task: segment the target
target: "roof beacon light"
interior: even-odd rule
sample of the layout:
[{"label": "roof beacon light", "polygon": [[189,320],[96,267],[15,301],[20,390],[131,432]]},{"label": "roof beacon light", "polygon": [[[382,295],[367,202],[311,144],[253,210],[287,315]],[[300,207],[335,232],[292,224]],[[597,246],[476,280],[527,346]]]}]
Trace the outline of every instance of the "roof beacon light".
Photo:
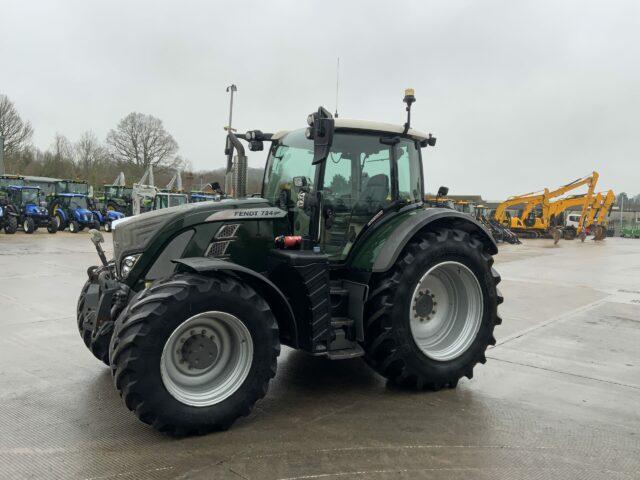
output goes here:
[{"label": "roof beacon light", "polygon": [[403,134],[407,134],[410,128],[411,114],[411,106],[416,100],[414,93],[414,88],[406,88],[405,91],[405,95],[402,101],[407,104],[406,110],[407,112],[407,120],[404,125],[404,129]]}]

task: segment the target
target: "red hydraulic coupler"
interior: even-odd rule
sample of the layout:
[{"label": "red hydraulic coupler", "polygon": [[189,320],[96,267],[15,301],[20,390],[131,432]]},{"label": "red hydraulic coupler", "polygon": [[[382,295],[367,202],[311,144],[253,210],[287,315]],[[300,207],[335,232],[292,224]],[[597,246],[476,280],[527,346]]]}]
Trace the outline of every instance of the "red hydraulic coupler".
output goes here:
[{"label": "red hydraulic coupler", "polygon": [[302,240],[302,236],[291,236],[281,235],[274,238],[276,248],[283,249],[296,249],[300,247]]}]

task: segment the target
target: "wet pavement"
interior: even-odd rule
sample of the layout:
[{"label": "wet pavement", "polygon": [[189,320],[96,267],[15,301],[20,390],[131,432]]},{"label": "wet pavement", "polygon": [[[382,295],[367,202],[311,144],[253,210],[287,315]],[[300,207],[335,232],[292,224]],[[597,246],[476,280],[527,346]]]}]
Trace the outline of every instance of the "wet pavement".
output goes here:
[{"label": "wet pavement", "polygon": [[33,235],[0,236],[0,478],[139,479],[143,478],[248,479],[486,479],[521,478],[586,479],[640,479],[640,240],[614,238],[601,243],[562,242],[555,248],[549,240],[532,240],[520,246],[503,246],[496,261],[506,302],[500,307],[504,323],[496,329],[497,345],[488,351],[488,364],[477,367],[473,380],[463,379],[455,390],[417,394],[389,387],[359,359],[335,363],[283,348],[277,374],[265,399],[259,402],[251,415],[236,422],[230,431],[183,439],[170,438],[139,422],[123,405],[112,384],[109,371],[85,349],[75,326],[75,304],[88,266],[98,261],[86,233],[50,235],[40,231]]}]

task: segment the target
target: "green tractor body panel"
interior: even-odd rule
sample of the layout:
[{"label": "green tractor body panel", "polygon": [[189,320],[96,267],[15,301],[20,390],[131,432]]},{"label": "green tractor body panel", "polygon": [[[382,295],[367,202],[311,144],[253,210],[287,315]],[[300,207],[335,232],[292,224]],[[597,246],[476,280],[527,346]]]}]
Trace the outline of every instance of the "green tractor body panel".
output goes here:
[{"label": "green tractor body panel", "polygon": [[[119,271],[123,258],[133,255],[140,255],[125,281],[134,291],[143,288],[145,281],[153,279],[154,274],[163,275],[176,266],[170,260],[192,257],[207,257],[223,259],[259,272],[265,272],[268,253],[273,247],[275,236],[288,233],[288,225],[285,211],[271,205],[263,199],[253,198],[241,200],[227,200],[220,202],[205,202],[168,208],[146,213],[119,221],[114,226],[114,260]],[[225,226],[229,226],[226,231],[221,231]]]}]

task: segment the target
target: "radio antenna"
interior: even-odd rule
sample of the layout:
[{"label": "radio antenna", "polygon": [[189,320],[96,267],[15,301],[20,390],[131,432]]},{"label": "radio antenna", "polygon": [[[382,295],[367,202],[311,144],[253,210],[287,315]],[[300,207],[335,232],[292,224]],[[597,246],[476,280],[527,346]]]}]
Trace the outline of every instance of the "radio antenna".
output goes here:
[{"label": "radio antenna", "polygon": [[335,113],[334,117],[338,119],[338,105],[339,85],[339,70],[340,64],[339,57],[337,57],[337,61],[336,80],[336,94],[335,109]]}]

